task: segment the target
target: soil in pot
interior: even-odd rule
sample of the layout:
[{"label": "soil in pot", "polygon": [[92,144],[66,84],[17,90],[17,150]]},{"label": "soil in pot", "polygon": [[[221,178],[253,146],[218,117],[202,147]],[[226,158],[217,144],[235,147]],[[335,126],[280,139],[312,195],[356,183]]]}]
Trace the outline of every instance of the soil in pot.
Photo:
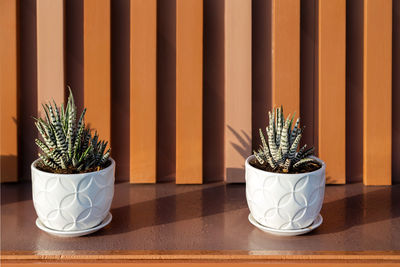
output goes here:
[{"label": "soil in pot", "polygon": [[106,168],[111,165],[111,160],[107,160],[107,162],[106,162],[101,166],[91,168],[85,171],[78,171],[74,168],[61,169],[55,170],[45,165],[44,165],[42,161],[38,161],[35,166],[38,169],[45,172],[59,174],[72,174],[87,173],[92,172],[99,171]]},{"label": "soil in pot", "polygon": [[312,162],[305,165],[301,166],[293,171],[285,172],[280,168],[279,167],[275,169],[271,168],[269,164],[265,165],[261,165],[255,158],[249,161],[250,165],[258,169],[269,172],[278,173],[294,174],[312,172],[317,170],[321,168],[321,164],[320,164],[316,162]]}]

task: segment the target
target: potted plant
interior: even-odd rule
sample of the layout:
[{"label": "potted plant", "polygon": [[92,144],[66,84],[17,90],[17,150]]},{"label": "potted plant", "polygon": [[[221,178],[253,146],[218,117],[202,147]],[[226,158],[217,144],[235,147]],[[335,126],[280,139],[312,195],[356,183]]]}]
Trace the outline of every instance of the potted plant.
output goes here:
[{"label": "potted plant", "polygon": [[323,202],[325,187],[325,165],[323,161],[313,156],[314,148],[309,148],[305,145],[298,149],[304,128],[300,128],[300,117],[293,125],[294,117],[288,116],[285,121],[282,107],[269,112],[269,124],[266,128],[267,139],[261,129],[259,131],[261,142],[260,148],[252,156],[248,157],[245,163],[246,193],[247,202],[250,210],[249,220],[255,225],[264,231],[280,235],[294,235],[307,232],[319,226],[322,222],[322,218],[319,213]]},{"label": "potted plant", "polygon": [[92,130],[85,125],[84,118],[86,110],[85,108],[76,124],[77,111],[71,90],[65,110],[63,104],[59,109],[54,101],[54,106],[50,103],[43,106],[45,118],[35,118],[35,124],[42,138],[34,140],[41,151],[38,159],[31,164],[33,201],[38,218],[36,222],[39,228],[53,234],[71,236],[83,235],[97,230],[112,220],[109,211],[114,192],[114,184],[115,162],[109,157],[111,148],[107,148],[107,142],[99,140],[97,132],[92,135]]}]

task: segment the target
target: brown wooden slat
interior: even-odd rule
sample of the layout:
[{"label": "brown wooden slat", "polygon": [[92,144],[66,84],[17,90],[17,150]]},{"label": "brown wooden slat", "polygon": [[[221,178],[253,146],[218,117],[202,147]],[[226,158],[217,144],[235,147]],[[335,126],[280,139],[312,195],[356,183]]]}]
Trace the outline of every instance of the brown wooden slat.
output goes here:
[{"label": "brown wooden slat", "polygon": [[133,183],[156,183],[156,17],[157,13],[156,4],[156,0],[131,0],[130,43],[131,50],[130,57],[130,181]]},{"label": "brown wooden slat", "polygon": [[300,0],[272,0],[272,103],[274,107],[283,105],[285,114],[294,113],[299,114],[300,96]]},{"label": "brown wooden slat", "polygon": [[2,40],[0,43],[0,82],[1,86],[0,95],[0,169],[0,181],[5,182],[18,181],[18,153],[17,134],[18,102],[18,88],[17,43],[17,35],[18,31],[17,26],[17,0],[4,0],[0,2],[0,40]]},{"label": "brown wooden slat", "polygon": [[390,185],[392,168],[391,163],[392,159],[391,155],[392,141],[391,135],[392,129],[392,43],[392,0],[364,0],[364,64],[363,69],[364,102],[363,106],[364,112],[363,166],[363,177],[365,185]]},{"label": "brown wooden slat", "polygon": [[251,141],[251,135],[252,131],[251,126],[251,60],[251,0],[227,0],[225,3],[225,177],[226,182],[244,182],[244,164],[245,160],[251,153],[252,142]]},{"label": "brown wooden slat", "polygon": [[41,116],[43,111],[41,105],[53,100],[60,105],[64,100],[64,0],[37,0],[36,4],[37,14],[37,86],[38,90],[37,94],[38,100],[38,115]]},{"label": "brown wooden slat", "polygon": [[318,116],[319,120],[318,125],[319,129],[318,134],[318,155],[327,164],[326,175],[327,183],[342,184],[346,183],[346,94],[346,0],[319,0],[318,31],[319,42],[318,51],[318,91],[319,102]]},{"label": "brown wooden slat", "polygon": [[202,161],[202,100],[203,42],[203,0],[177,0],[176,5],[176,90],[176,183],[181,184],[202,183],[203,178],[202,170],[203,166]]},{"label": "brown wooden slat", "polygon": [[[394,0],[393,3],[393,54],[393,73],[400,73],[400,0]],[[400,75],[393,75],[392,100],[393,107],[392,114],[400,114]],[[400,151],[400,121],[397,116],[392,116],[392,140],[393,142],[392,147],[392,151]],[[393,171],[392,175],[393,179],[392,183],[400,183],[400,155],[397,153],[392,153],[392,165]]]},{"label": "brown wooden slat", "polygon": [[110,140],[111,106],[110,99],[110,0],[84,0],[84,24],[83,22],[84,32],[84,105],[87,109],[86,121],[92,128],[97,130],[102,140]]}]

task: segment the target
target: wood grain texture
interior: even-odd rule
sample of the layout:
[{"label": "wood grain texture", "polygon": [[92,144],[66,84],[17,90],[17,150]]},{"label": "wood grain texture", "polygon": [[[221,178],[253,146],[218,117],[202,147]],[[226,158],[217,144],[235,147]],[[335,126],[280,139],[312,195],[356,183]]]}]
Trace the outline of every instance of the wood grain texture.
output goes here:
[{"label": "wood grain texture", "polygon": [[327,164],[326,175],[327,183],[342,184],[346,182],[346,0],[319,0],[318,6],[319,10],[318,21],[318,45],[318,107],[318,128],[318,155]]},{"label": "wood grain texture", "polygon": [[[151,267],[168,266],[166,267],[183,266],[197,267],[208,266],[220,266],[224,267],[233,266],[247,266],[251,267],[258,263],[259,264],[268,264],[269,267],[293,267],[300,266],[307,267],[305,266],[326,267],[338,267],[342,266],[361,267],[383,266],[388,267],[396,267],[400,265],[397,263],[388,263],[382,262],[378,263],[352,262],[323,262],[325,263],[308,261],[309,262],[293,262],[289,263],[285,262],[277,262],[271,263],[271,261],[253,261],[245,262],[241,261],[219,262],[221,261],[207,262],[189,261],[187,262],[153,262],[128,262],[90,263],[79,263],[81,262],[73,263],[46,263],[46,267],[66,266],[87,267],[94,267],[98,266],[103,267],[117,267],[121,266],[138,267],[144,266]],[[22,263],[6,263],[3,267],[18,267],[31,266],[32,263]]]},{"label": "wood grain texture", "polygon": [[176,184],[197,184],[202,183],[203,179],[202,148],[202,126],[203,74],[203,0],[177,0],[176,5],[176,107]]},{"label": "wood grain texture", "polygon": [[283,105],[285,114],[294,113],[299,114],[300,104],[300,0],[272,0],[272,105],[275,107]]},{"label": "wood grain texture", "polygon": [[38,116],[43,115],[42,104],[47,103],[53,100],[59,105],[64,102],[64,0],[37,0],[36,4],[37,16],[37,89],[38,87],[37,97]]},{"label": "wood grain texture", "polygon": [[[400,73],[400,0],[394,0],[393,3],[393,64],[393,74]],[[400,75],[393,75],[392,96],[392,114],[400,114]],[[392,140],[393,142],[392,147],[392,151],[400,151],[400,119],[396,116],[392,116]],[[393,184],[400,183],[400,157],[399,153],[392,153],[392,160],[392,180]]]},{"label": "wood grain texture", "polygon": [[229,0],[225,2],[225,180],[228,182],[244,182],[244,164],[245,160],[251,153],[252,144],[251,139],[252,132],[251,125],[252,119],[251,69],[252,65],[251,60],[251,36],[252,14],[251,7],[252,5],[250,0]]},{"label": "wood grain texture", "polygon": [[17,141],[18,101],[18,60],[17,49],[18,45],[17,10],[17,0],[4,0],[0,2],[0,39],[4,41],[0,41],[0,82],[1,86],[0,95],[0,181],[5,182],[18,181],[18,145]]},{"label": "wood grain texture", "polygon": [[86,117],[86,121],[92,129],[96,129],[100,135],[100,139],[109,141],[111,133],[110,130],[111,125],[110,72],[110,0],[84,0],[83,14],[84,54],[84,105],[87,109]]},{"label": "wood grain texture", "polygon": [[157,13],[156,0],[131,0],[130,5],[131,16],[130,19],[130,78],[130,181],[133,183],[156,183],[156,35]]},{"label": "wood grain texture", "polygon": [[[63,251],[63,261],[70,261],[91,263],[95,260],[97,264],[107,261],[117,262],[122,260],[127,263],[131,263],[136,261],[142,263],[152,261],[169,261],[175,264],[179,262],[201,261],[204,263],[211,262],[215,264],[215,260],[221,263],[225,261],[233,262],[238,261],[244,262],[249,261],[262,263],[269,262],[276,262],[281,264],[284,262],[309,263],[324,263],[331,264],[333,260],[340,264],[351,263],[355,264],[360,263],[366,264],[371,263],[375,264],[379,262],[388,264],[390,262],[400,264],[400,256],[398,251],[366,251],[354,252],[332,251],[304,251],[301,253],[288,254],[281,251],[264,251],[249,253],[249,251],[210,250],[192,251],[194,250],[156,251],[99,251],[94,254],[87,253],[83,251],[78,254],[71,254],[71,251]],[[60,261],[60,255],[61,251],[49,251],[48,254],[38,254],[30,252],[14,253],[2,252],[2,260],[9,263],[16,262],[22,263],[27,262],[31,263],[36,262],[45,262],[49,264]]]},{"label": "wood grain texture", "polygon": [[365,185],[390,185],[392,173],[392,151],[392,88],[392,0],[366,0],[364,3],[364,54],[363,77],[363,107],[364,111],[363,115],[364,127],[363,131],[364,135],[363,144],[363,180]]}]

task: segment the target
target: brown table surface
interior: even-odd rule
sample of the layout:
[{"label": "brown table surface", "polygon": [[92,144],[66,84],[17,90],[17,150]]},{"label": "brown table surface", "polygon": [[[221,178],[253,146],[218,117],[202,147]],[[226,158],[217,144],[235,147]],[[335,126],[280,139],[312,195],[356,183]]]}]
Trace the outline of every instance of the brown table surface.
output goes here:
[{"label": "brown table surface", "polygon": [[249,211],[246,202],[244,184],[232,184],[214,183],[202,185],[176,185],[172,183],[164,183],[153,185],[132,185],[128,183],[118,183],[115,187],[115,194],[111,211],[113,219],[109,226],[91,235],[77,238],[56,238],[40,230],[35,226],[36,215],[32,202],[30,183],[1,184],[1,250],[3,259],[84,259],[216,259],[275,258],[298,259],[311,257],[322,259],[336,257],[352,259],[360,258],[400,260],[400,185],[388,187],[366,187],[361,184],[327,186],[324,204],[321,211],[324,221],[320,227],[309,234],[293,237],[278,237],[267,234],[253,227],[248,220]]}]

